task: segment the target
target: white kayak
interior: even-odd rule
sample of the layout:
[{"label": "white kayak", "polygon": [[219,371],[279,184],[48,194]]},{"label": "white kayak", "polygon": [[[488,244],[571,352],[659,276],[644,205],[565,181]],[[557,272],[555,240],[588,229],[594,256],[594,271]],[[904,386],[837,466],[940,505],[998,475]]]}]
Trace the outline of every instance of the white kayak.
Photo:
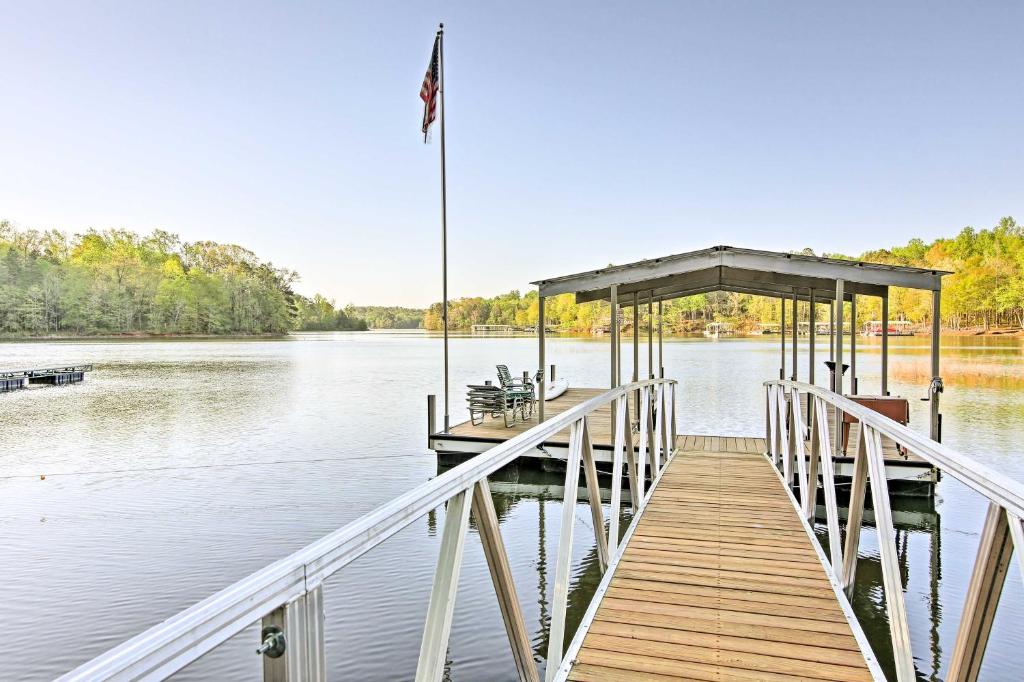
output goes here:
[{"label": "white kayak", "polygon": [[568,380],[564,378],[559,378],[549,383],[545,389],[545,401],[551,400],[562,395],[569,388]]}]

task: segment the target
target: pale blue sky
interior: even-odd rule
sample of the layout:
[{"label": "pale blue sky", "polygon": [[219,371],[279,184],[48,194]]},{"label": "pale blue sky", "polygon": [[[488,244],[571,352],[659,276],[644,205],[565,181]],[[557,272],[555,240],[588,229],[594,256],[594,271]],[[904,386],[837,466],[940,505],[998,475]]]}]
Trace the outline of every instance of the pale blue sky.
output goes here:
[{"label": "pale blue sky", "polygon": [[303,275],[299,288],[345,302],[424,305],[440,298],[438,146],[421,143],[419,90],[437,20],[446,23],[449,191],[450,292],[454,296],[526,289],[529,280],[722,243],[783,250],[803,248],[849,252],[954,232],[964,225],[991,226],[1004,214],[1024,219],[1024,2],[822,3],[818,2],[488,3],[27,2],[0,0],[0,215],[26,227],[168,229],[185,238],[237,242]]}]

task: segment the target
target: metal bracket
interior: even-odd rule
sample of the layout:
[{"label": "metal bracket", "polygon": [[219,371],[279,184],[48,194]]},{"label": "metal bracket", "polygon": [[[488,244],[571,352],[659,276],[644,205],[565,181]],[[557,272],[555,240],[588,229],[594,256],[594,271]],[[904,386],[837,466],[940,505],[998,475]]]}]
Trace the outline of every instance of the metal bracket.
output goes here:
[{"label": "metal bracket", "polygon": [[286,640],[284,632],[281,628],[271,625],[263,628],[261,632],[262,644],[255,652],[259,655],[265,655],[270,658],[279,658],[285,653],[286,647]]},{"label": "metal bracket", "polygon": [[930,401],[936,394],[944,393],[944,384],[942,378],[938,376],[932,378],[928,388],[928,396],[920,399],[923,401]]}]

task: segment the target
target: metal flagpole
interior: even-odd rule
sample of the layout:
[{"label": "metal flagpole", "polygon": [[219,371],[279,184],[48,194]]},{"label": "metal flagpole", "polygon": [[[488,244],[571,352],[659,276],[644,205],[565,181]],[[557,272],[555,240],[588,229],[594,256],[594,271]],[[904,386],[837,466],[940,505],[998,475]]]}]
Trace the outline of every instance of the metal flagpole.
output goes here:
[{"label": "metal flagpole", "polygon": [[444,431],[448,433],[450,426],[449,403],[449,361],[448,334],[449,328],[447,290],[447,241],[446,218],[446,170],[445,147],[445,118],[446,112],[444,96],[443,22],[437,33],[439,44],[439,84],[440,106],[440,136],[441,170],[442,216],[442,266],[443,294],[442,311],[444,342]]}]

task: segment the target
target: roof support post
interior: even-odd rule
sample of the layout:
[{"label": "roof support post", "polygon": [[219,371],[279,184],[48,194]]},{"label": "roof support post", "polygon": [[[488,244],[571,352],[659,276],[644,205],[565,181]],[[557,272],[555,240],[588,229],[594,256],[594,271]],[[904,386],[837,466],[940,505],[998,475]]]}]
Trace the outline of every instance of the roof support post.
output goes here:
[{"label": "roof support post", "polygon": [[[835,308],[836,312],[835,319],[835,377],[833,391],[839,395],[843,395],[843,350],[842,346],[843,324],[844,280],[838,279],[836,283]],[[838,408],[835,412],[836,422],[835,427],[834,450],[837,456],[842,455],[843,445],[843,414]]]},{"label": "roof support post", "polygon": [[889,313],[889,307],[888,288],[886,288],[886,292],[881,298],[882,335],[881,348],[881,395],[885,396],[888,395],[888,361],[889,339],[888,329]]},{"label": "roof support post", "polygon": [[780,298],[781,317],[780,328],[781,350],[781,361],[779,374],[779,378],[784,380],[786,378],[785,374],[786,360],[786,344],[785,340],[786,336],[785,324],[786,322],[786,302],[784,298]]},{"label": "roof support post", "polygon": [[[834,351],[835,346],[834,339],[835,304],[834,300],[829,303],[829,360],[834,362],[835,358]],[[833,385],[828,388],[832,389]]]},{"label": "roof support post", "polygon": [[617,312],[616,322],[619,326],[616,331],[615,338],[616,345],[615,356],[616,365],[615,368],[615,376],[616,386],[622,385],[622,336],[621,332],[622,316],[622,310],[618,302],[618,296],[617,294],[615,303]]},{"label": "roof support post", "polygon": [[933,291],[932,314],[931,361],[931,371],[932,377],[929,391],[931,412],[930,437],[936,441],[941,441],[941,418],[939,410],[939,396],[943,388],[940,373],[940,351],[941,291],[937,289]]},{"label": "roof support post", "polygon": [[[620,357],[618,314],[618,286],[613,284],[610,288],[610,302],[611,306],[610,315],[610,387],[615,388],[619,385],[620,377]],[[615,442],[617,424],[614,418],[611,422],[611,430],[612,442]],[[616,408],[618,401],[614,401],[612,405],[613,413],[617,413]]]},{"label": "roof support post", "polygon": [[[639,310],[638,301],[638,292],[633,292],[633,327],[632,331],[633,341],[633,365],[632,382],[636,383],[639,379],[639,341],[638,314]],[[638,390],[635,395],[636,420],[639,421],[640,417],[640,394]]]},{"label": "roof support post", "polygon": [[851,318],[850,322],[851,328],[850,353],[850,369],[851,373],[850,394],[858,394],[858,388],[856,358],[857,328],[857,298],[856,294],[851,294]]},{"label": "roof support post", "polygon": [[617,387],[620,379],[618,369],[619,365],[618,350],[618,339],[619,335],[618,320],[618,298],[617,285],[611,285],[610,290],[610,299],[611,304],[610,319],[611,346],[610,351],[611,374],[610,385],[611,389]]},{"label": "roof support post", "polygon": [[809,359],[808,368],[808,383],[815,384],[815,354],[816,332],[816,305],[815,296],[813,288],[809,288],[809,342],[808,355]]},{"label": "roof support post", "polygon": [[653,324],[654,320],[653,313],[653,289],[648,299],[647,311],[648,321],[647,319],[648,331],[648,375],[647,379],[651,379],[655,378],[653,360]]},{"label": "roof support post", "polygon": [[798,380],[798,329],[799,325],[798,304],[796,287],[794,287],[792,294],[792,378],[793,382]]},{"label": "roof support post", "polygon": [[658,365],[659,369],[658,376],[660,378],[664,378],[663,345],[663,302],[659,299],[658,312]]},{"label": "roof support post", "polygon": [[[545,296],[538,296],[538,320],[537,324],[538,342],[538,369],[543,373],[546,364],[545,347]],[[542,377],[538,387],[539,399],[537,408],[538,410],[538,423],[545,421],[544,409],[545,403],[545,394],[546,378]]]}]

